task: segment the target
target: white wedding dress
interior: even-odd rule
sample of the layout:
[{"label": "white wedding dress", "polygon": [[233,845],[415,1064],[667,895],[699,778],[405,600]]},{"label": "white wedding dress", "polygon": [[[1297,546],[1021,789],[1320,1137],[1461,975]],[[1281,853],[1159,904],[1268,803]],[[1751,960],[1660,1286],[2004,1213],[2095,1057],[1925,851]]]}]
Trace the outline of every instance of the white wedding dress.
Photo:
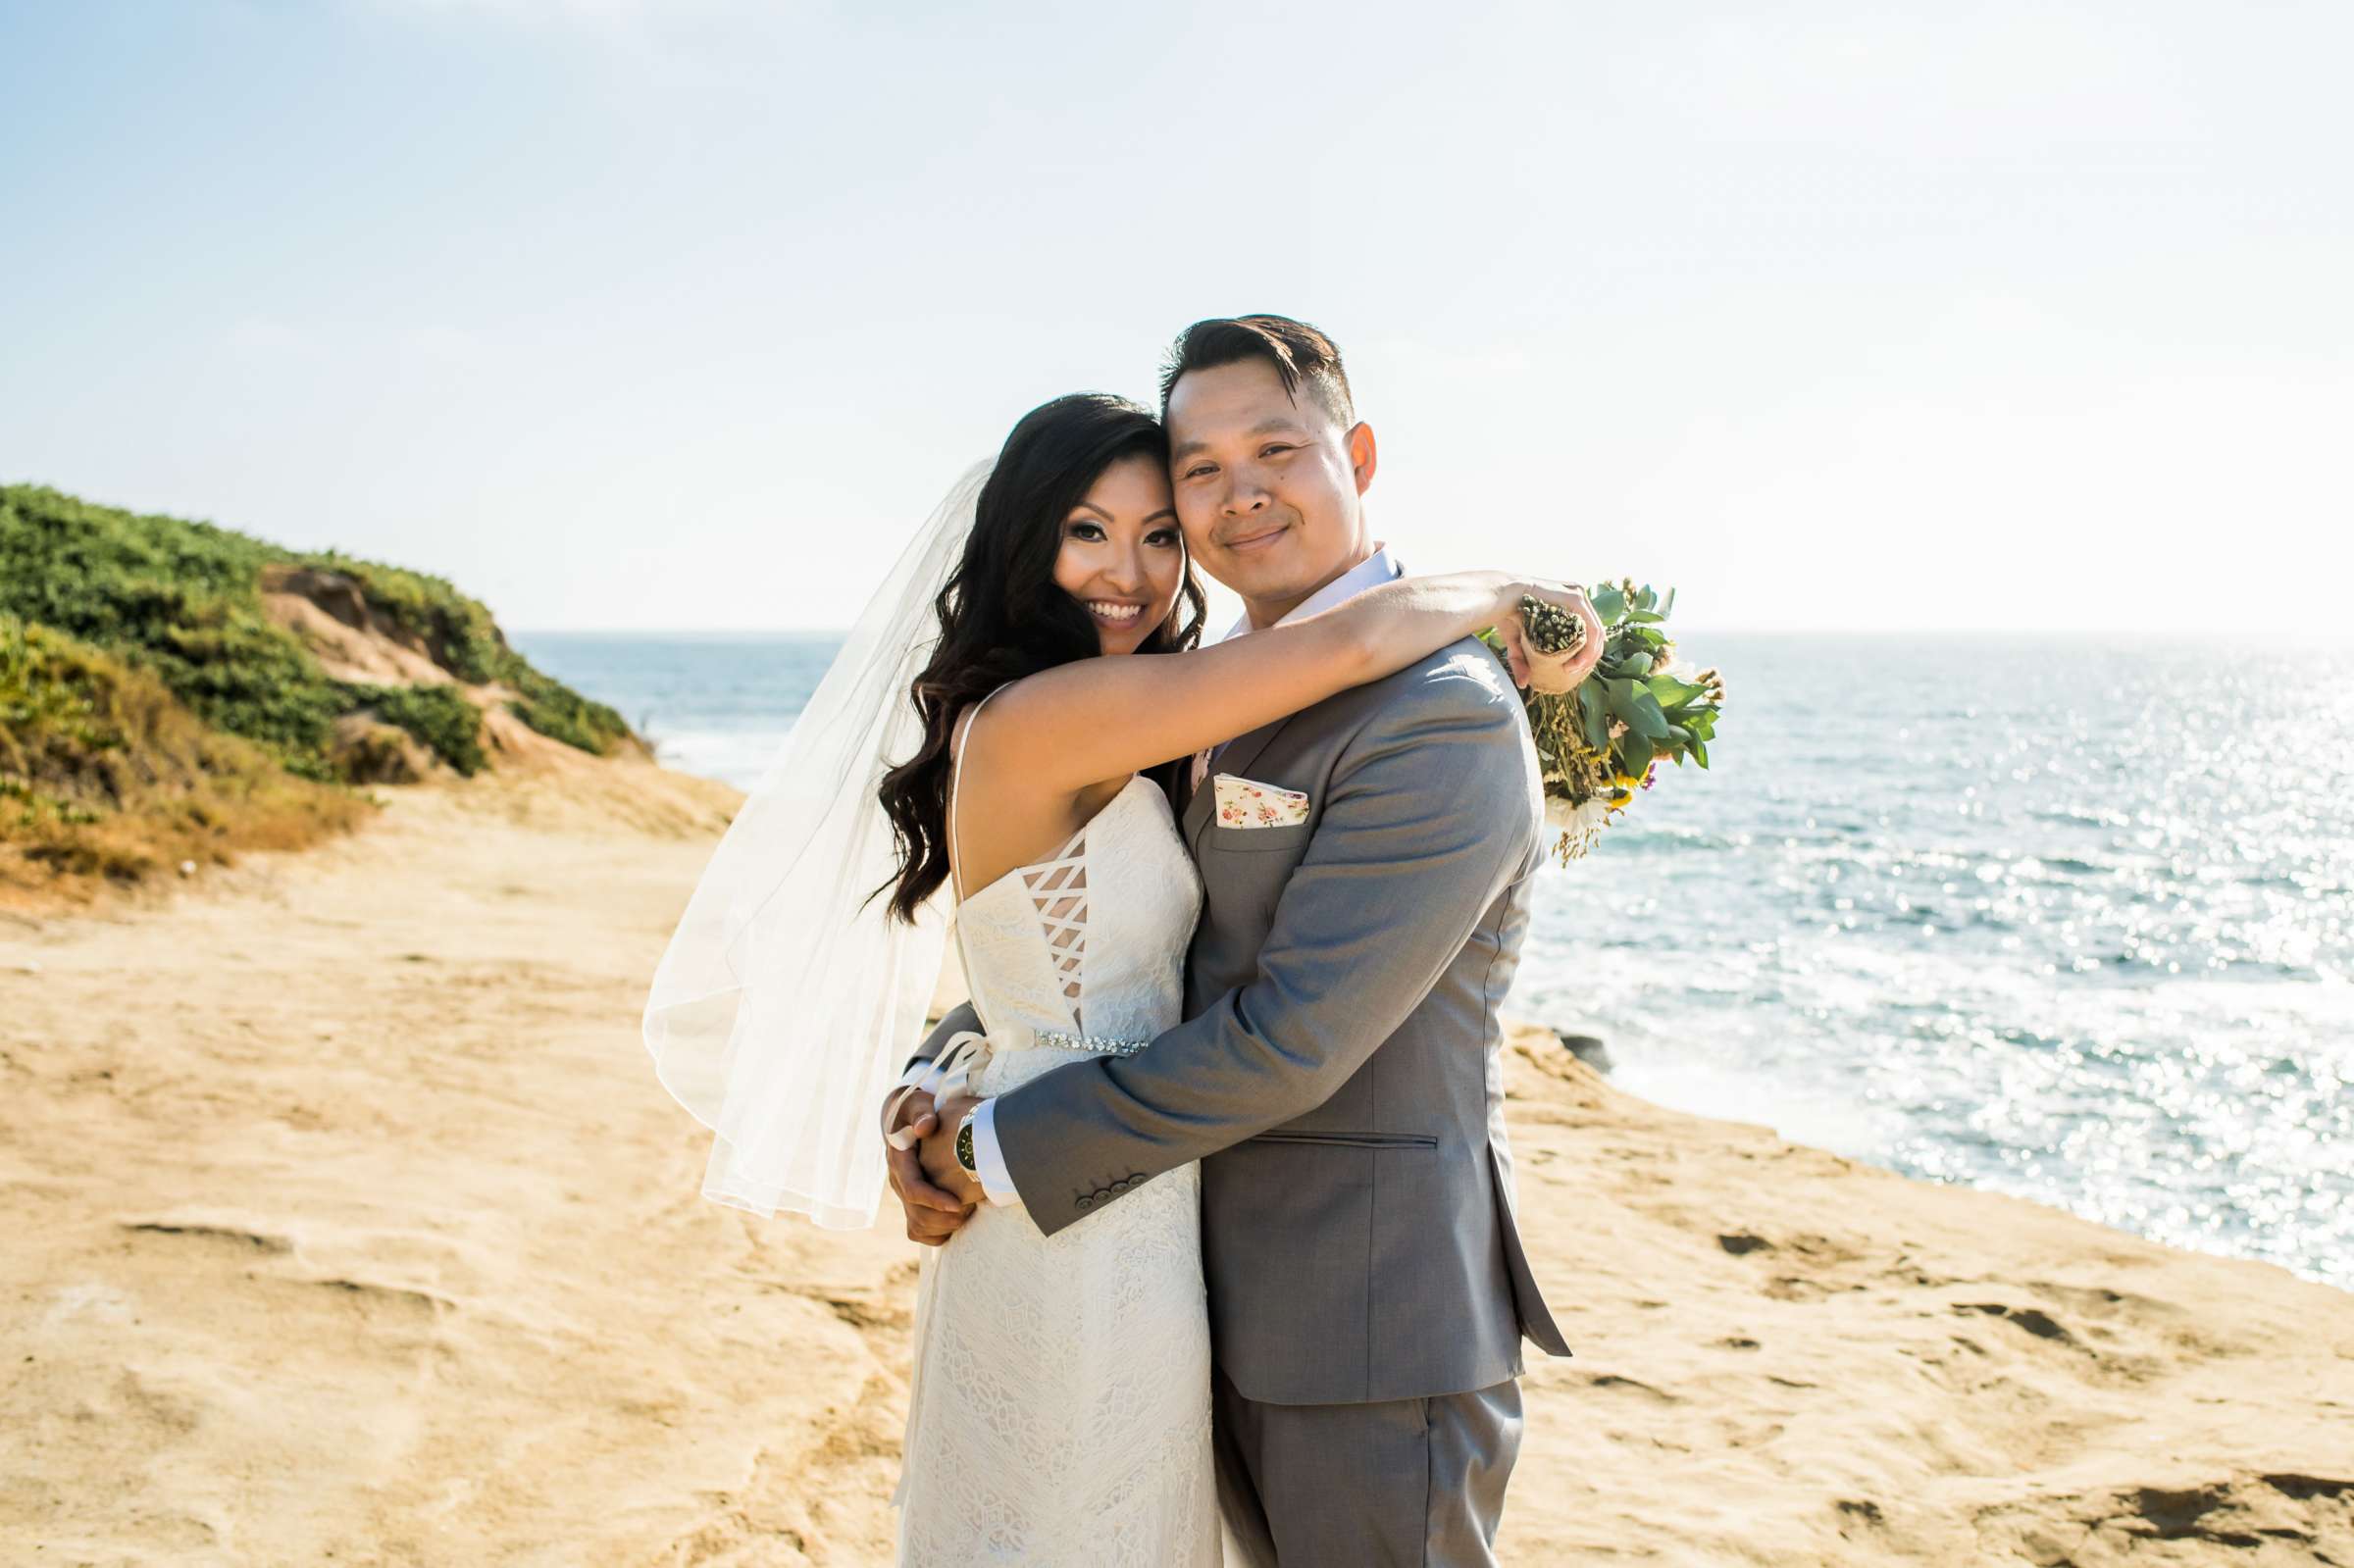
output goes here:
[{"label": "white wedding dress", "polygon": [[[1019,1206],[983,1205],[953,1239],[923,1256],[899,1507],[899,1560],[910,1568],[961,1568],[995,1563],[1062,1568],[1218,1568],[1221,1553],[1211,1452],[1210,1351],[1199,1234],[1199,1165],[1165,1172],[1048,1239]],[[1161,789],[1138,775],[1053,858],[1016,870],[962,898],[954,921],[975,1007],[989,1030],[986,1044],[964,1036],[942,1055],[979,1063],[973,1091],[991,1097],[1090,1053],[1133,1050],[1181,1021],[1183,962],[1201,908],[1201,885]]]}]

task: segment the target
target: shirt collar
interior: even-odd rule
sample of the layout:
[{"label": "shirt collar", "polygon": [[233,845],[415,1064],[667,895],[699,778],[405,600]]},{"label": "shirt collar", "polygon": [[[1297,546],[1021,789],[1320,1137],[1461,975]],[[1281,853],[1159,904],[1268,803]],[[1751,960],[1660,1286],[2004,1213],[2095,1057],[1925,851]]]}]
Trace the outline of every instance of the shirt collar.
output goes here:
[{"label": "shirt collar", "polygon": [[[1378,544],[1372,555],[1318,590],[1278,621],[1276,625],[1286,625],[1344,603],[1361,593],[1403,575],[1402,570],[1391,556],[1385,544]],[[1246,613],[1222,635],[1221,641],[1248,634],[1253,629]]]}]

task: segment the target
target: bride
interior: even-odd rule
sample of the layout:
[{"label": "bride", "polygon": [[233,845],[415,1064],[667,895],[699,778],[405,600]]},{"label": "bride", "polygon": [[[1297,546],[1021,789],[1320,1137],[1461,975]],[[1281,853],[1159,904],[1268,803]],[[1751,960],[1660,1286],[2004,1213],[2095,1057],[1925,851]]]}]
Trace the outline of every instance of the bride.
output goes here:
[{"label": "bride", "polygon": [[[1515,680],[1528,674],[1515,609],[1524,592],[1567,602],[1556,587],[1486,572],[1398,581],[1239,641],[1198,649],[1204,605],[1173,509],[1163,430],[1145,409],[1106,394],[1072,394],[1019,421],[995,462],[967,475],[894,571],[712,859],[656,976],[644,1027],[663,1083],[716,1133],[705,1195],[763,1214],[786,1208],[835,1227],[872,1225],[886,1173],[870,1116],[880,1101],[898,1147],[932,1130],[931,1104],[958,1086],[991,1096],[1090,1053],[1137,1051],[1180,1021],[1186,956],[1202,887],[1175,825],[1171,798],[1193,754],[1410,665],[1484,627],[1503,628]],[[900,1563],[1208,1565],[1220,1561],[1210,1433],[1210,1351],[1197,1217],[1200,1169],[1189,1164],[1049,1239],[1016,1207],[982,1206],[923,1261],[899,1506]],[[985,1036],[967,1035],[892,1085],[918,1035],[945,944],[945,896]]]}]

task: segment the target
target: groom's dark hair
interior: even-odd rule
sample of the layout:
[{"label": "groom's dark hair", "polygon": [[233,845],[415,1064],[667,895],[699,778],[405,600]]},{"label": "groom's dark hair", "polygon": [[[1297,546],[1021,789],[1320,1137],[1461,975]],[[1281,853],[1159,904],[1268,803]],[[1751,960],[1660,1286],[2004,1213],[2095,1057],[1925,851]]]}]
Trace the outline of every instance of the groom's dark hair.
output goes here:
[{"label": "groom's dark hair", "polygon": [[1297,400],[1303,385],[1344,431],[1356,424],[1352,395],[1339,348],[1328,335],[1315,327],[1283,316],[1262,314],[1239,318],[1203,320],[1186,329],[1174,341],[1165,359],[1160,381],[1160,413],[1165,423],[1172,389],[1183,375],[1254,359],[1272,365],[1288,394]]}]

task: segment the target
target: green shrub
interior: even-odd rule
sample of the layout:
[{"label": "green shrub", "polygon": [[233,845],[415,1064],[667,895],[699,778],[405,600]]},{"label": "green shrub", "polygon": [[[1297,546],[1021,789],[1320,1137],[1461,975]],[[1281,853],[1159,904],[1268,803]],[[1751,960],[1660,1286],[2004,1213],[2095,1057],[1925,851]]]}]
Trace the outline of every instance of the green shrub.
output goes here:
[{"label": "green shrub", "polygon": [[352,790],[290,777],[273,750],[220,732],[173,694],[157,675],[55,630],[0,614],[0,886],[59,887],[81,882],[134,883],[166,867],[222,861],[246,848],[296,848],[350,826],[366,813],[366,802]]},{"label": "green shrub", "polygon": [[463,775],[471,778],[488,764],[480,740],[482,712],[454,685],[379,686],[345,683],[339,688],[354,707],[372,711],[379,718],[405,731]]},{"label": "green shrub", "polygon": [[351,577],[377,617],[417,638],[435,662],[465,683],[502,683],[517,693],[511,707],[533,729],[587,751],[603,754],[631,733],[618,714],[543,675],[508,645],[487,609],[439,578],[329,552],[296,552],[214,525],[99,506],[43,486],[0,486],[0,613],[54,628],[149,670],[207,724],[266,745],[288,770],[316,780],[337,777],[330,745],[336,718],[365,706],[408,731],[465,774],[486,765],[476,726],[460,722],[457,691],[395,697],[329,678],[298,637],[268,618],[259,582],[270,566],[309,567]]},{"label": "green shrub", "polygon": [[581,749],[602,755],[633,733],[622,717],[612,707],[589,700],[538,672],[518,657],[503,679],[520,693],[508,706],[533,730]]}]

